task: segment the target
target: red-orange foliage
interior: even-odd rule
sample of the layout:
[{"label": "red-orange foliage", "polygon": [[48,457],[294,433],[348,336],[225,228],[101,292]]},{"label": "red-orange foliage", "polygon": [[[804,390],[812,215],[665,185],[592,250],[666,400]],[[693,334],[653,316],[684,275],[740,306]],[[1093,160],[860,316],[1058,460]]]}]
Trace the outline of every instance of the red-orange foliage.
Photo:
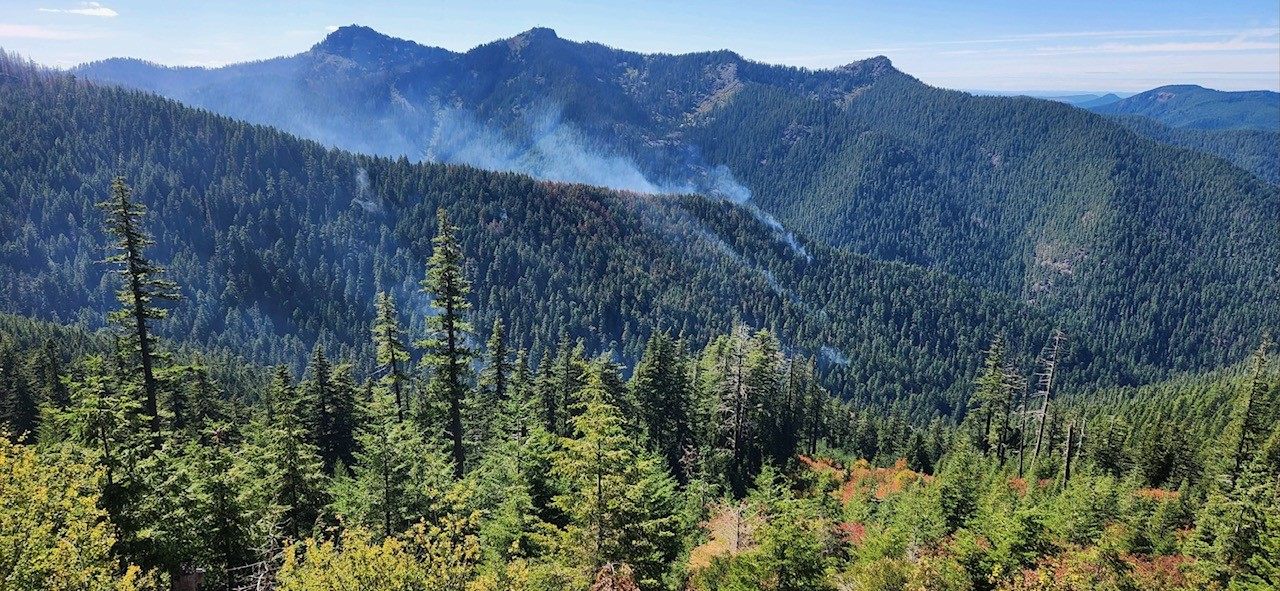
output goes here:
[{"label": "red-orange foliage", "polygon": [[1108,588],[1131,588],[1152,591],[1185,589],[1188,583],[1183,568],[1194,560],[1182,555],[1162,556],[1151,556],[1136,554],[1123,554],[1108,560],[1102,560],[1092,547],[1075,547],[1062,553],[1041,559],[1035,568],[1023,569],[1020,574],[999,588],[1003,591],[1073,591],[1077,589]]},{"label": "red-orange foliage", "polygon": [[864,540],[866,533],[866,529],[865,525],[857,522],[843,522],[838,525],[841,534],[842,540],[846,543],[854,545],[859,545]]},{"label": "red-orange foliage", "polygon": [[908,469],[905,458],[898,460],[893,467],[887,468],[872,467],[866,460],[858,460],[845,469],[832,459],[826,458],[813,459],[803,455],[798,457],[803,465],[816,472],[823,473],[842,482],[836,492],[843,503],[848,503],[855,495],[864,496],[872,496],[882,500],[890,495],[900,493],[909,485],[916,482],[926,482],[931,478]]},{"label": "red-orange foliage", "polygon": [[1155,488],[1135,490],[1133,495],[1157,501],[1173,500],[1178,497],[1178,492]]},{"label": "red-orange foliage", "polygon": [[1138,589],[1169,589],[1185,587],[1187,582],[1184,572],[1184,565],[1191,564],[1195,560],[1181,554],[1160,556],[1128,555],[1124,558],[1133,568],[1130,575]]}]

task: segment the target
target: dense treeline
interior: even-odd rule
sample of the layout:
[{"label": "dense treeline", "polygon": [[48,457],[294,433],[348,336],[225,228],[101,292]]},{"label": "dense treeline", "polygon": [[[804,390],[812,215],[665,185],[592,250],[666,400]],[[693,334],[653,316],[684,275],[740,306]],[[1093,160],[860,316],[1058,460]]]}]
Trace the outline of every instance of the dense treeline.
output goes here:
[{"label": "dense treeline", "polygon": [[[10,588],[146,589],[193,577],[212,589],[271,583],[281,589],[908,589],[1266,589],[1280,578],[1274,558],[1280,537],[1280,382],[1265,342],[1242,371],[1155,386],[1154,396],[1105,395],[1063,405],[1055,390],[1066,338],[1058,333],[1039,355],[1030,381],[1002,338],[990,343],[972,390],[975,407],[958,427],[935,422],[927,431],[838,402],[820,386],[813,359],[786,356],[774,335],[740,325],[696,352],[668,332],[653,334],[629,380],[610,356],[587,357],[581,344],[565,338],[536,365],[497,322],[484,348],[471,346],[470,286],[455,228],[441,209],[422,292],[433,295],[425,340],[409,343],[392,295],[380,295],[372,328],[373,370],[363,375],[317,346],[300,380],[283,365],[254,397],[224,397],[206,368],[176,365],[153,329],[170,319],[157,298],[134,299],[138,285],[167,290],[164,268],[148,257],[145,232],[121,222],[121,212],[142,212],[118,179],[105,209],[124,257],[106,260],[120,271],[120,308],[110,316],[117,330],[106,352],[68,360],[57,348],[58,329],[9,317],[0,347],[0,399],[5,429],[27,445],[0,438],[0,546],[23,548],[0,556]],[[1176,421],[1212,416],[1198,455],[1177,452]],[[1152,421],[1139,409],[1158,404],[1179,416]],[[1131,418],[1136,430],[1125,433],[1111,413]],[[153,365],[147,372],[143,344],[150,342]]]},{"label": "dense treeline", "polygon": [[696,135],[741,138],[730,144],[703,142],[708,160],[727,163],[753,190],[754,200],[792,227],[816,238],[882,259],[899,260],[945,270],[980,286],[1012,295],[1059,322],[1088,327],[1107,351],[1135,367],[1201,370],[1220,366],[1246,355],[1255,327],[1277,327],[1276,283],[1270,263],[1280,256],[1275,240],[1280,189],[1221,160],[1153,143],[1086,111],[1044,101],[977,96],[931,88],[897,73],[883,76],[847,104],[828,104],[764,85],[746,84]]},{"label": "dense treeline", "polygon": [[1111,115],[1138,115],[1172,127],[1199,130],[1251,130],[1280,131],[1280,93],[1267,90],[1241,91],[1220,91],[1193,85],[1169,85],[1155,88],[1105,105],[1090,107],[1095,112]]},{"label": "dense treeline", "polygon": [[[415,291],[431,247],[437,209],[444,206],[457,224],[466,267],[477,285],[475,323],[482,339],[498,317],[507,322],[514,348],[526,348],[538,362],[567,334],[592,355],[613,349],[628,368],[638,360],[649,337],[662,329],[683,337],[691,348],[704,346],[740,322],[772,330],[790,354],[814,356],[826,386],[862,406],[894,404],[904,420],[924,425],[934,416],[958,416],[965,409],[966,383],[985,345],[998,330],[1035,351],[1053,323],[1010,299],[973,288],[943,273],[870,260],[791,236],[751,209],[701,197],[652,197],[558,184],[467,168],[352,156],[143,94],[89,85],[10,61],[0,84],[3,134],[0,215],[0,292],[5,311],[93,327],[113,305],[100,260],[106,243],[93,205],[107,194],[113,170],[130,177],[136,198],[151,210],[144,226],[156,238],[155,253],[182,288],[173,319],[158,326],[160,334],[216,358],[242,356],[262,364],[286,363],[297,374],[316,343],[363,374],[372,368],[373,346],[365,338],[373,322],[375,293],[385,291],[395,297],[412,331],[424,326],[428,297]],[[1086,335],[1078,344],[1082,369],[1071,379],[1128,382],[1127,368],[1096,354]]]},{"label": "dense treeline", "polygon": [[1111,115],[1110,119],[1146,137],[1171,145],[1221,157],[1273,184],[1280,184],[1280,132],[1264,130],[1244,129],[1209,130],[1173,127],[1139,115]]},{"label": "dense treeline", "polygon": [[[112,63],[83,68],[84,74],[150,89],[205,107],[345,146],[360,147],[388,137],[385,153],[468,162],[558,178],[541,164],[569,153],[595,163],[619,156],[658,186],[681,187],[750,201],[814,240],[872,256],[936,269],[1026,303],[1063,326],[1080,325],[1121,363],[1138,368],[1145,381],[1167,375],[1167,370],[1205,371],[1245,356],[1258,326],[1280,330],[1275,269],[1280,189],[1219,159],[1162,145],[1088,111],[1040,100],[976,96],[928,87],[877,58],[819,71],[753,63],[729,51],[676,55],[649,55],[561,39],[548,29],[536,29],[462,53],[429,48],[360,27],[342,27],[303,55],[215,70],[167,70]],[[1274,100],[1233,102],[1249,93],[1206,93],[1226,120],[1245,116],[1267,121],[1258,103],[1274,111]],[[391,130],[347,128],[347,109],[377,117]],[[305,106],[283,118],[261,113],[261,103]],[[1193,114],[1206,105],[1183,110],[1171,101],[1152,100],[1151,106]],[[1261,152],[1242,144],[1241,158]],[[490,140],[509,149],[488,150]]]},{"label": "dense treeline", "polygon": [[[500,321],[483,351],[470,348],[469,285],[456,232],[442,209],[422,293],[432,295],[426,340],[406,344],[393,297],[381,295],[372,337],[377,353],[373,372],[364,376],[317,345],[300,381],[283,365],[253,398],[223,396],[205,367],[172,364],[153,330],[168,317],[160,299],[138,293],[173,288],[142,247],[151,241],[137,225],[143,211],[121,179],[114,181],[112,199],[101,203],[123,255],[106,260],[121,273],[120,308],[110,316],[118,331],[107,355],[91,354],[68,362],[51,338],[41,346],[19,350],[8,344],[42,328],[11,320],[19,336],[2,340],[4,429],[38,448],[47,461],[76,462],[66,478],[40,487],[84,486],[89,463],[101,479],[97,502],[117,530],[93,538],[149,572],[174,581],[205,567],[209,585],[232,587],[256,576],[278,576],[283,587],[314,588],[305,577],[343,576],[346,568],[322,562],[335,546],[305,540],[341,528],[341,553],[375,539],[432,547],[468,580],[483,571],[505,578],[512,564],[529,563],[526,575],[553,587],[584,586],[602,566],[620,563],[645,588],[663,588],[680,577],[677,558],[686,551],[705,497],[742,494],[765,466],[790,464],[797,452],[853,445],[855,437],[872,437],[872,455],[897,456],[912,433],[904,422],[885,422],[831,398],[819,384],[813,359],[787,357],[773,334],[740,326],[696,353],[667,332],[654,333],[629,381],[609,355],[587,359],[581,343],[564,338],[551,355],[532,365],[525,349],[509,350]],[[56,569],[31,574],[49,585],[69,575]],[[483,352],[478,376],[469,361]],[[404,568],[437,569],[430,562]]]}]

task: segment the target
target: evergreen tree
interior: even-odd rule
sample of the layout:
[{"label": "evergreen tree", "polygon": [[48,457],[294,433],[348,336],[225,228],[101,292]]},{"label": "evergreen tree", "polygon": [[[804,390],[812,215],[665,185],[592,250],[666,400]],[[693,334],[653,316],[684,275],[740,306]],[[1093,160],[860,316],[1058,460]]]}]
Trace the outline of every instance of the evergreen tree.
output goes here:
[{"label": "evergreen tree", "polygon": [[1273,402],[1269,396],[1271,388],[1267,356],[1272,343],[1266,338],[1254,353],[1248,389],[1237,403],[1233,424],[1229,427],[1234,437],[1231,448],[1227,450],[1230,466],[1227,476],[1229,483],[1233,486],[1258,445],[1261,438],[1265,437],[1269,419],[1273,419]]},{"label": "evergreen tree", "polygon": [[359,422],[357,397],[358,387],[354,379],[352,365],[344,363],[335,367],[332,376],[332,394],[326,405],[320,407],[319,431],[321,456],[327,460],[330,470],[339,463],[349,465],[357,448],[355,434]]},{"label": "evergreen tree", "polygon": [[487,362],[482,369],[479,378],[479,394],[475,399],[475,408],[471,413],[474,418],[474,430],[473,437],[478,440],[498,436],[505,437],[508,433],[494,433],[506,429],[498,419],[506,411],[509,402],[513,363],[506,342],[505,329],[500,319],[494,321],[491,334],[486,346]]},{"label": "evergreen tree", "polygon": [[245,466],[235,454],[237,448],[228,442],[226,424],[214,427],[209,439],[211,445],[194,445],[185,454],[193,465],[192,476],[192,499],[196,504],[196,515],[193,520],[201,534],[198,538],[202,547],[201,558],[215,565],[213,583],[222,582],[222,586],[229,591],[235,588],[235,580],[228,571],[247,562],[250,557],[250,515],[246,502]]},{"label": "evergreen tree", "polygon": [[510,379],[509,394],[502,415],[503,427],[508,438],[523,442],[529,437],[529,431],[539,424],[538,405],[535,380],[529,364],[527,349],[520,349],[517,353]]},{"label": "evergreen tree", "polygon": [[357,436],[359,447],[350,475],[338,477],[333,489],[333,511],[351,522],[366,527],[382,536],[394,536],[405,531],[412,522],[422,519],[435,520],[441,500],[453,485],[449,459],[421,436],[411,423],[401,422],[396,416],[393,399],[386,395],[375,397],[368,411],[370,418],[362,426]]},{"label": "evergreen tree", "polygon": [[791,411],[784,397],[787,390],[783,367],[784,359],[779,344],[772,334],[762,330],[757,332],[751,339],[745,361],[743,382],[745,393],[742,411],[746,416],[747,429],[742,434],[745,455],[740,458],[743,481],[748,482],[756,474],[767,458],[778,464],[788,461],[794,450],[793,433],[788,433]]},{"label": "evergreen tree", "polygon": [[[321,423],[326,420],[327,409],[331,406],[330,399],[334,396],[333,375],[333,365],[325,354],[323,346],[318,343],[313,350],[311,358],[306,370],[310,377],[303,381],[298,392],[297,419],[307,431],[309,442],[318,446],[322,445],[322,437],[324,432],[328,431],[327,426]],[[331,469],[333,458],[326,457],[322,450],[322,457],[325,461],[326,470]]]},{"label": "evergreen tree", "polygon": [[7,428],[10,435],[28,437],[34,434],[39,422],[39,412],[36,392],[15,350],[5,342],[0,341],[0,424]]},{"label": "evergreen tree", "polygon": [[[335,467],[339,462],[350,463],[355,448],[356,406],[356,387],[351,374],[351,367],[345,364],[335,367],[326,356],[322,346],[316,345],[308,369],[311,377],[302,384],[297,419],[310,434],[309,442],[318,447],[327,473],[332,474]],[[277,373],[277,379],[288,378]]]},{"label": "evergreen tree", "polygon": [[538,397],[544,421],[544,428],[551,434],[562,436],[570,435],[571,406],[575,395],[582,387],[586,362],[584,358],[584,349],[581,342],[575,343],[566,334],[562,334],[555,351],[555,356],[544,360],[540,368],[541,374],[538,380]]},{"label": "evergreen tree", "polygon": [[477,483],[476,505],[489,508],[488,518],[482,523],[481,538],[487,560],[492,564],[506,564],[516,559],[537,556],[546,546],[544,531],[549,525],[541,520],[530,477],[533,467],[542,463],[546,458],[535,457],[538,451],[528,436],[522,438],[504,438],[495,442],[492,451],[484,455],[476,471],[472,473]]},{"label": "evergreen tree", "polygon": [[686,448],[690,443],[689,418],[692,394],[688,378],[687,363],[677,345],[666,332],[658,332],[651,336],[629,384],[631,395],[637,406],[639,422],[654,452],[666,460],[668,469],[679,478],[684,474],[680,463]]},{"label": "evergreen tree", "polygon": [[811,456],[815,456],[818,452],[818,443],[823,437],[827,429],[827,403],[831,398],[820,384],[816,366],[816,359],[810,357],[805,368],[803,386],[803,405],[805,412],[803,421],[806,443],[806,452]]},{"label": "evergreen tree", "polygon": [[403,391],[408,379],[405,367],[411,357],[403,341],[394,300],[386,291],[379,293],[375,302],[376,320],[372,330],[376,349],[377,363],[382,374],[379,382],[393,394],[398,420],[404,421],[408,393]]},{"label": "evergreen tree", "polygon": [[176,284],[161,277],[165,269],[145,257],[143,250],[155,242],[140,227],[147,208],[132,199],[132,190],[120,176],[112,181],[110,200],[97,204],[106,214],[105,231],[115,237],[114,247],[119,253],[108,257],[105,262],[116,267],[115,271],[123,278],[124,285],[117,291],[117,298],[123,308],[110,314],[111,320],[121,326],[128,337],[137,356],[145,399],[143,410],[150,418],[150,426],[154,435],[160,433],[159,386],[156,374],[156,341],[149,322],[165,318],[167,311],[155,305],[158,300],[175,300],[179,298]]},{"label": "evergreen tree", "polygon": [[104,483],[102,502],[115,516],[125,502],[124,479],[121,475],[129,466],[137,461],[140,432],[144,425],[141,420],[140,404],[135,398],[124,393],[116,375],[100,357],[89,357],[84,362],[84,375],[70,383],[72,405],[59,418],[67,423],[74,441],[88,451],[103,471]]},{"label": "evergreen tree", "polygon": [[34,374],[42,389],[43,399],[57,409],[64,409],[71,404],[69,389],[62,379],[64,373],[62,356],[57,343],[54,339],[48,337],[35,360]]},{"label": "evergreen tree", "polygon": [[451,225],[446,211],[442,208],[438,212],[438,232],[433,241],[434,249],[428,264],[427,278],[421,282],[422,292],[431,298],[432,306],[438,312],[427,317],[427,339],[418,344],[426,353],[425,361],[431,371],[432,387],[448,405],[447,434],[451,442],[455,476],[460,479],[465,472],[465,454],[462,411],[469,388],[470,363],[474,355],[466,341],[472,329],[466,318],[471,306],[468,300],[471,286],[464,273],[464,255],[456,236],[457,228]]},{"label": "evergreen tree", "polygon": [[288,367],[284,365],[277,365],[274,370],[272,377],[262,401],[263,410],[267,424],[272,426],[283,425],[292,425],[293,428],[305,431],[308,426],[304,418],[308,410],[304,407],[303,402],[299,396]]},{"label": "evergreen tree", "polygon": [[744,494],[749,478],[746,470],[750,440],[756,417],[746,380],[746,364],[749,351],[746,325],[737,325],[730,336],[719,339],[715,345],[708,348],[706,362],[709,370],[705,376],[713,394],[708,397],[714,405],[712,417],[714,447],[728,459],[726,476],[735,493],[739,495]]},{"label": "evergreen tree", "polygon": [[[271,539],[300,540],[312,533],[326,503],[325,480],[319,448],[308,441],[308,434],[296,421],[284,420],[274,423],[267,419],[252,426],[249,439],[250,451],[246,454],[253,459],[252,467],[264,521],[264,537]],[[287,369],[284,375],[287,381]]]},{"label": "evergreen tree", "polygon": [[569,539],[566,548],[573,552],[573,561],[590,572],[596,572],[607,563],[622,562],[632,565],[643,588],[657,587],[663,570],[679,550],[679,535],[675,513],[675,482],[662,467],[660,460],[637,449],[624,430],[621,416],[609,400],[601,365],[597,363],[588,367],[584,388],[576,395],[582,401],[580,411],[572,420],[575,436],[564,439],[562,449],[554,458],[554,471],[564,483],[564,493],[556,497],[555,503],[571,520],[564,534]]},{"label": "evergreen tree", "polygon": [[192,365],[186,367],[188,375],[186,386],[189,390],[187,397],[191,402],[191,411],[190,422],[194,423],[197,428],[204,428],[214,422],[226,422],[234,420],[233,413],[224,397],[223,392],[210,374],[210,368],[198,354]]},{"label": "evergreen tree", "polygon": [[1112,416],[1107,423],[1104,432],[1098,437],[1094,438],[1095,443],[1090,451],[1090,455],[1095,466],[1114,477],[1118,477],[1126,471],[1128,464],[1124,446],[1127,434],[1126,427],[1119,417]]},{"label": "evergreen tree", "polygon": [[977,381],[977,389],[973,397],[974,405],[980,409],[981,417],[980,421],[981,429],[974,439],[978,448],[985,453],[991,453],[992,423],[999,420],[1003,406],[1008,398],[1006,389],[1005,370],[1005,350],[1003,337],[999,337],[994,340],[986,353],[983,367],[980,371]]}]

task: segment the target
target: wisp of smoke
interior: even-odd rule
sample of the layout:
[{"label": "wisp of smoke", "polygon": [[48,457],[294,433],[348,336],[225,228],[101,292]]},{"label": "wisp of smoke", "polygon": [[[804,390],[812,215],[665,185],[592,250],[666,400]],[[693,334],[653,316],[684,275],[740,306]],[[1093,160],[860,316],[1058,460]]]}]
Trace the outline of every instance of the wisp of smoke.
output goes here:
[{"label": "wisp of smoke", "polygon": [[792,232],[786,230],[778,220],[754,205],[746,204],[745,208],[750,212],[761,222],[771,228],[779,239],[790,247],[795,254],[805,257],[806,262],[812,262],[812,257],[798,241]]},{"label": "wisp of smoke", "polygon": [[829,362],[834,364],[843,366],[849,364],[849,359],[837,349],[828,345],[823,345],[820,350],[822,356]]},{"label": "wisp of smoke", "polygon": [[689,146],[680,157],[689,176],[685,182],[655,182],[649,179],[631,159],[609,153],[605,146],[596,145],[571,124],[563,121],[561,108],[554,106],[543,106],[531,109],[520,117],[513,133],[509,134],[478,121],[473,114],[460,108],[443,108],[436,111],[434,131],[423,155],[427,159],[526,174],[540,179],[589,184],[642,193],[700,193],[745,205],[757,219],[771,228],[779,239],[808,262],[813,259],[791,232],[787,231],[778,220],[749,204],[752,196],[750,190],[739,182],[726,165],[706,166],[697,150]]},{"label": "wisp of smoke", "polygon": [[355,180],[357,190],[356,195],[353,199],[353,202],[359,205],[366,213],[381,213],[383,209],[380,197],[373,194],[370,189],[370,183],[367,171],[362,167],[358,169]]},{"label": "wisp of smoke", "polygon": [[625,158],[603,154],[572,126],[562,121],[559,109],[547,108],[521,118],[521,134],[532,140],[523,146],[503,133],[479,122],[469,112],[455,108],[437,110],[435,130],[424,155],[428,159],[475,166],[489,169],[523,173],[539,179],[588,184],[643,193],[662,193],[663,189],[649,181],[634,163]]}]

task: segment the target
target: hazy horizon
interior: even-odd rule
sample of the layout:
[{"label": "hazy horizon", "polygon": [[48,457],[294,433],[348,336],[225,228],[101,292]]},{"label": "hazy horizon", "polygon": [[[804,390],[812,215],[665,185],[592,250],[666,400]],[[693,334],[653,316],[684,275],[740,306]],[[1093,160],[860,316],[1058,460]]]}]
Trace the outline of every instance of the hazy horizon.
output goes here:
[{"label": "hazy horizon", "polygon": [[684,53],[729,49],[755,61],[823,69],[880,55],[888,56],[898,68],[934,86],[984,92],[1064,94],[1132,93],[1171,84],[1193,84],[1221,90],[1280,90],[1280,8],[1270,2],[1245,1],[1223,6],[1145,1],[1119,4],[1089,1],[1063,6],[1029,6],[1003,0],[990,0],[958,7],[936,0],[905,6],[878,6],[863,2],[837,3],[818,1],[781,8],[765,2],[713,2],[690,6],[670,1],[628,6],[586,6],[566,0],[521,3],[506,1],[425,6],[406,2],[367,3],[354,7],[332,1],[281,5],[237,1],[174,5],[154,0],[87,2],[60,0],[20,0],[0,9],[0,46],[42,64],[62,68],[113,57],[135,58],[171,66],[217,66],[302,53],[340,25],[359,24],[391,36],[459,52],[542,25],[564,38],[646,53]]}]

